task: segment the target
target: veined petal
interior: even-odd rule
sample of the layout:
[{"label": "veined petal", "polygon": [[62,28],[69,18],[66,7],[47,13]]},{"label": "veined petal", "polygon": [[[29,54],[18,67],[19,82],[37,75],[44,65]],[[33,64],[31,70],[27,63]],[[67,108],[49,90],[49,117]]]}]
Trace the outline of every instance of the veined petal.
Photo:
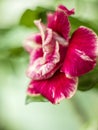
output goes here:
[{"label": "veined petal", "polygon": [[30,55],[30,64],[28,65],[32,65],[35,61],[37,59],[43,56],[43,51],[41,47],[37,47],[34,49],[33,50]]},{"label": "veined petal", "polygon": [[29,85],[27,92],[28,95],[33,96],[31,95],[35,96],[39,96],[40,94],[41,93],[37,92],[38,91],[31,86],[33,85]]},{"label": "veined petal", "polygon": [[43,43],[42,42],[41,34],[39,33],[35,34],[33,34],[28,37],[24,42],[24,45],[23,45],[26,51],[30,53],[31,53],[33,49],[34,49],[37,44],[37,46]]},{"label": "veined petal", "polygon": [[57,70],[58,69],[60,68],[63,62],[65,57],[68,44],[63,38],[60,38],[60,36],[54,34],[51,29],[47,29],[45,36],[45,40],[42,45],[42,48],[38,48],[33,50],[30,56],[30,62],[27,72],[27,76],[33,79],[34,80],[40,80],[50,78]]},{"label": "veined petal", "polygon": [[28,104],[32,102],[46,102],[48,100],[41,95],[34,89],[32,88],[28,88],[27,93],[27,94],[26,98],[25,103]]},{"label": "veined petal", "polygon": [[45,25],[41,23],[41,19],[39,20],[35,20],[34,22],[36,26],[37,26],[40,31],[42,39],[42,41],[43,43],[45,38],[45,34],[46,26]]},{"label": "veined petal", "polygon": [[41,94],[40,96],[40,92],[39,94],[33,87],[32,89],[32,85],[30,89],[30,85],[27,91],[26,102],[26,104],[28,104],[32,102],[46,102],[47,101]]},{"label": "veined petal", "polygon": [[94,68],[96,64],[96,59],[98,52],[98,38],[96,34],[90,29],[86,27],[80,26],[73,34],[71,40],[70,39],[70,44],[66,55],[64,63],[61,69],[61,71],[65,72],[65,73],[67,77],[76,76],[80,76],[88,72]]},{"label": "veined petal", "polygon": [[67,15],[71,15],[75,13],[75,10],[74,9],[68,10],[65,6],[61,5],[60,4],[57,8],[58,11],[59,9],[65,12]]},{"label": "veined petal", "polygon": [[59,71],[57,72],[56,72],[54,76],[51,78],[44,80],[33,81],[33,79],[29,85],[28,90],[29,92],[29,88],[32,89],[34,89],[43,96],[47,98],[48,100],[54,104],[56,104],[60,102],[60,100],[64,99],[65,98],[70,98],[74,95],[77,88],[78,80],[79,79],[75,77],[73,78],[67,78],[64,73],[60,73]]},{"label": "veined petal", "polygon": [[47,15],[48,19],[47,17],[48,21],[48,22],[47,26],[57,33],[61,36],[64,37],[68,42],[70,29],[70,24],[68,18],[68,14],[67,16],[65,12],[61,10],[57,10],[54,14],[50,13]]},{"label": "veined petal", "polygon": [[[30,62],[27,72],[27,76],[33,79],[34,80],[40,80],[50,78],[57,70],[58,69],[60,68],[64,60],[65,54],[66,54],[66,50],[68,45],[68,43],[64,38],[52,31],[52,29],[48,28],[43,28],[43,25],[42,25],[40,20],[36,21],[35,22],[36,26],[37,25],[41,32],[42,40],[42,45],[41,47],[37,49],[37,48],[33,50],[31,54],[30,55]],[[42,50],[41,48],[42,47]]]},{"label": "veined petal", "polygon": [[[59,50],[59,46],[57,42],[56,45],[53,51],[55,52],[53,54],[53,52],[50,54],[48,54],[48,51],[46,55],[44,52],[44,56],[40,57],[42,55],[41,50],[36,50],[40,52],[38,53],[36,52],[31,55],[31,59],[30,64],[27,71],[27,76],[33,79],[33,80],[37,80],[46,79],[52,76],[55,72],[60,66],[60,64],[58,64],[58,63],[60,59]],[[36,59],[35,57],[37,56],[38,58]]]}]

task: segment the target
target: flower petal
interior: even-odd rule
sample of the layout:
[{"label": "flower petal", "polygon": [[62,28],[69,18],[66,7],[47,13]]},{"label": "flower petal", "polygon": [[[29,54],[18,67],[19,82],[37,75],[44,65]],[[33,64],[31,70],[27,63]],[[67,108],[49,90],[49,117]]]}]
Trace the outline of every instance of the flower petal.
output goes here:
[{"label": "flower petal", "polygon": [[56,34],[53,33],[51,29],[47,29],[45,35],[45,40],[42,45],[43,48],[34,49],[31,54],[30,57],[30,62],[27,72],[27,76],[33,79],[34,80],[40,80],[50,78],[56,71],[56,70],[60,68],[63,62],[65,57],[66,51],[68,44],[65,40]]},{"label": "flower petal", "polygon": [[[27,76],[33,79],[34,80],[38,80],[45,79],[51,77],[60,66],[60,64],[58,64],[59,60],[60,60],[59,51],[59,46],[57,42],[56,45],[53,51],[54,52],[52,52],[48,54],[48,50],[46,53],[44,53],[44,56],[40,57],[42,55],[41,50],[36,50],[40,53],[37,53],[35,49],[35,54],[34,52],[31,56],[31,59],[29,67],[27,71]],[[49,50],[47,48],[45,49]]]},{"label": "flower petal", "polygon": [[28,65],[32,65],[35,61],[37,59],[43,56],[43,51],[41,47],[35,47],[37,48],[33,49],[32,53],[30,55],[30,64]]},{"label": "flower petal", "polygon": [[33,96],[39,96],[40,94],[36,89],[31,86],[33,85],[29,85],[27,92],[28,95]]},{"label": "flower petal", "polygon": [[80,26],[73,34],[71,39],[70,42],[70,43],[67,54],[66,55],[64,63],[62,69],[61,67],[61,71],[65,72],[65,73],[67,77],[76,76],[80,76],[88,72],[94,68],[96,64],[96,59],[98,51],[98,38],[96,34],[90,29],[86,27]]},{"label": "flower petal", "polygon": [[45,80],[31,81],[30,85],[29,86],[27,91],[29,91],[29,89],[34,89],[38,92],[43,96],[47,98],[48,100],[54,104],[56,104],[60,102],[60,100],[64,99],[65,98],[71,98],[74,94],[76,91],[78,82],[78,78],[74,77],[75,78],[67,78],[64,73],[60,73],[59,71],[57,72],[56,72],[54,76],[51,78]]},{"label": "flower petal", "polygon": [[64,37],[68,42],[69,37],[70,27],[70,25],[67,14],[63,11],[61,10],[57,10],[54,14],[50,13],[49,13],[47,17],[48,17],[47,20],[48,18],[48,22],[47,26],[57,33],[61,36]]},{"label": "flower petal", "polygon": [[74,9],[68,10],[65,6],[61,5],[59,5],[57,9],[59,10],[60,9],[64,11],[67,15],[71,15],[75,13],[75,10]]},{"label": "flower petal", "polygon": [[64,60],[65,55],[68,44],[68,42],[63,38],[54,32],[51,30],[53,29],[47,28],[46,31],[44,27],[43,29],[43,25],[42,25],[40,20],[36,21],[35,22],[36,26],[37,25],[41,32],[42,40],[42,50],[41,47],[37,49],[38,48],[34,49],[33,49],[32,53],[30,55],[30,62],[27,72],[27,76],[33,79],[34,80],[40,80],[50,78],[56,71],[56,70],[60,68]]},{"label": "flower petal", "polygon": [[26,98],[25,103],[28,104],[32,102],[46,102],[48,100],[45,98],[41,95],[40,96],[40,92],[39,94],[33,87],[32,89],[32,85],[30,89],[30,85],[27,92],[27,94]]},{"label": "flower petal", "polygon": [[[34,48],[38,43],[38,45],[42,44],[42,41],[41,34],[39,33],[35,34],[33,34],[28,37],[24,42],[24,45],[23,45],[26,51],[30,53],[31,53]],[[36,44],[35,45],[35,43],[36,43]]]},{"label": "flower petal", "polygon": [[40,31],[42,40],[43,43],[45,38],[45,34],[46,26],[45,25],[41,23],[41,19],[39,20],[35,20],[34,22],[36,26],[37,26]]}]

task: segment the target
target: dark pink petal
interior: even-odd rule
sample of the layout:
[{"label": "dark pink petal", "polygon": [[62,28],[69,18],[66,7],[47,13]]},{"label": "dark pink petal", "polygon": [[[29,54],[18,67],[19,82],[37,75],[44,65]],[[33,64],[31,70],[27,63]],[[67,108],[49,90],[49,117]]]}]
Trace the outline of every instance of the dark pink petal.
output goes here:
[{"label": "dark pink petal", "polygon": [[37,47],[34,49],[33,50],[30,55],[30,64],[28,65],[32,65],[35,61],[37,59],[43,56],[43,51],[41,47]]},{"label": "dark pink petal", "polygon": [[68,44],[64,39],[56,34],[53,33],[51,29],[47,29],[45,33],[44,39],[45,37],[45,39],[42,45],[43,48],[38,48],[33,50],[30,56],[30,62],[27,72],[27,76],[33,79],[33,80],[37,80],[46,79],[52,76],[56,71],[56,70],[60,68],[64,60],[64,59],[66,52],[66,51]]},{"label": "dark pink petal", "polygon": [[[27,76],[33,79],[33,80],[37,80],[44,79],[51,77],[60,66],[61,65],[57,64],[59,62],[60,58],[59,51],[59,46],[57,42],[56,45],[54,41],[53,43],[55,44],[55,49],[54,47],[53,52],[48,53],[49,50],[48,49],[50,47],[52,47],[50,43],[50,46],[49,47],[47,46],[47,48],[43,48],[46,49],[46,50],[43,51],[46,51],[47,50],[47,52],[44,52],[44,54],[41,58],[40,56],[42,55],[41,50],[36,50],[40,52],[38,53],[34,52],[32,56],[31,54],[31,59],[29,67],[27,71]],[[35,58],[36,56],[37,58],[37,59]]]},{"label": "dark pink petal", "polygon": [[30,83],[27,91],[29,91],[32,95],[34,92],[34,90],[41,94],[41,95],[45,97],[51,102],[54,104],[56,104],[60,102],[60,100],[64,99],[65,98],[71,98],[75,93],[77,88],[78,80],[78,79],[74,77],[75,78],[67,78],[64,73],[60,73],[59,71],[57,72],[56,72],[54,76],[50,78],[45,80],[31,81],[31,83]]},{"label": "dark pink petal", "polygon": [[96,64],[96,59],[98,52],[98,39],[97,35],[90,29],[82,26],[80,27],[74,32],[70,41],[70,43],[67,54],[65,58],[65,60],[62,68],[61,71],[65,72],[65,73],[67,77],[76,76],[80,76],[88,72],[94,68]]},{"label": "dark pink petal", "polygon": [[41,94],[37,92],[38,91],[31,86],[33,85],[30,86],[29,84],[29,87],[27,91],[27,94],[33,96],[39,96]]},{"label": "dark pink petal", "polygon": [[68,18],[68,17],[64,11],[60,10],[57,11],[53,14],[49,13],[47,17],[48,17],[48,22],[47,26],[57,33],[61,36],[65,38],[67,41],[69,39],[70,25]]},{"label": "dark pink petal", "polygon": [[[51,29],[47,29],[46,34],[46,36],[44,36],[45,40],[44,39],[42,46],[43,46],[42,50],[43,48],[43,57],[40,49],[40,53],[37,53],[36,50],[35,49],[35,53],[32,54],[34,55],[31,55],[31,59],[29,67],[27,71],[27,76],[33,79],[33,80],[37,80],[44,79],[51,77],[58,68],[60,66],[56,64],[60,61],[59,49],[59,45],[57,41],[52,38],[52,31]],[[37,58],[36,56],[38,54]],[[34,58],[35,56],[36,58]]]},{"label": "dark pink petal", "polygon": [[34,49],[33,50],[30,55],[30,62],[27,72],[27,76],[33,79],[34,80],[39,80],[46,79],[52,76],[57,70],[58,69],[60,68],[64,60],[65,54],[66,54],[66,50],[68,45],[68,42],[63,38],[59,35],[54,32],[49,28],[48,27],[45,31],[45,29],[41,23],[41,21],[39,21],[41,20],[35,21],[35,25],[36,24],[40,30],[42,38],[42,49],[41,47]]},{"label": "dark pink petal", "polygon": [[31,102],[46,102],[47,101],[46,98],[45,98],[41,95],[39,95],[41,94],[37,92],[36,89],[32,88],[32,84],[30,89],[30,85],[27,91],[26,104],[30,103]]},{"label": "dark pink petal", "polygon": [[41,34],[39,33],[35,34],[33,34],[28,37],[24,42],[24,47],[27,52],[31,53],[33,49],[36,45],[37,44],[42,44],[42,41]]},{"label": "dark pink petal", "polygon": [[59,10],[60,9],[64,11],[67,15],[71,15],[75,13],[75,10],[74,9],[68,10],[65,6],[61,5],[59,5],[57,9]]},{"label": "dark pink petal", "polygon": [[41,23],[41,19],[39,20],[35,20],[34,22],[35,24],[38,28],[40,30],[42,42],[44,42],[45,36],[46,26],[45,25]]},{"label": "dark pink petal", "polygon": [[42,44],[42,41],[41,34],[36,34],[34,38],[35,43],[40,44]]}]

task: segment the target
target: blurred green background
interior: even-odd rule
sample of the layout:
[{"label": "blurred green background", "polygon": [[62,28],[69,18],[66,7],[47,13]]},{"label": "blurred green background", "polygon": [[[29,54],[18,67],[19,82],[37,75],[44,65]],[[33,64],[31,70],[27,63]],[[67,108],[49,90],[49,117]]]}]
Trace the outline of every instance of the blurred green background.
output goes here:
[{"label": "blurred green background", "polygon": [[72,25],[72,29],[71,34],[79,25],[84,25],[91,28],[98,34],[98,0],[48,0],[50,1],[42,0],[0,0],[0,130],[59,130],[98,130],[98,65],[93,71],[89,73],[84,76],[80,77],[79,89],[76,94],[72,99],[68,100],[63,100],[60,104],[56,105],[52,105],[51,103],[47,102],[35,102],[28,105],[25,105],[26,90],[29,80],[26,76],[25,73],[28,63],[28,59],[29,57],[22,47],[23,41],[27,36],[36,31],[36,29],[33,23],[34,19],[42,18],[43,22],[45,22],[45,13],[50,10],[54,10],[58,4],[62,4],[66,5],[70,9],[75,7],[76,12],[74,16],[70,17],[70,20]]}]

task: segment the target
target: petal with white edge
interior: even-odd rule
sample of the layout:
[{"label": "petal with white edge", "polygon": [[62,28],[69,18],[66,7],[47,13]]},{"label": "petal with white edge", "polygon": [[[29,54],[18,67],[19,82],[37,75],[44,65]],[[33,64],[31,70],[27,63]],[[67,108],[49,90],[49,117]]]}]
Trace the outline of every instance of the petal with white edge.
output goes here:
[{"label": "petal with white edge", "polygon": [[72,97],[75,93],[77,89],[78,82],[78,78],[77,77],[69,78],[66,77],[65,74],[58,71],[58,72],[55,73],[54,76],[48,79],[44,80],[33,81],[33,79],[29,85],[28,89],[28,91],[30,87],[30,89],[34,89],[43,96],[48,99],[48,100],[54,104],[55,104],[59,103],[62,99],[66,98],[68,99]]},{"label": "petal with white edge", "polygon": [[43,43],[42,42],[41,34],[39,33],[35,34],[33,34],[26,38],[28,39],[25,39],[23,45],[26,51],[30,53],[31,53],[33,49],[37,46],[39,46]]},{"label": "petal with white edge", "polygon": [[82,26],[80,26],[73,34],[69,44],[69,46],[65,59],[64,63],[61,69],[62,70],[60,71],[65,73],[67,77],[80,76],[88,72],[94,68],[96,64],[96,60],[98,52],[98,38],[96,34],[90,29],[86,27]]},{"label": "petal with white edge", "polygon": [[59,9],[63,11],[68,15],[71,15],[75,13],[75,12],[74,8],[70,10],[68,10],[65,6],[61,5],[60,4],[57,8],[58,11]]},{"label": "petal with white edge", "polygon": [[47,28],[50,28],[55,32],[57,33],[64,38],[66,39],[64,40],[68,41],[69,37],[70,27],[70,22],[69,22],[67,14],[63,11],[61,10],[59,10],[54,13],[55,14],[49,13],[47,16],[48,22],[47,26],[49,27]]}]

